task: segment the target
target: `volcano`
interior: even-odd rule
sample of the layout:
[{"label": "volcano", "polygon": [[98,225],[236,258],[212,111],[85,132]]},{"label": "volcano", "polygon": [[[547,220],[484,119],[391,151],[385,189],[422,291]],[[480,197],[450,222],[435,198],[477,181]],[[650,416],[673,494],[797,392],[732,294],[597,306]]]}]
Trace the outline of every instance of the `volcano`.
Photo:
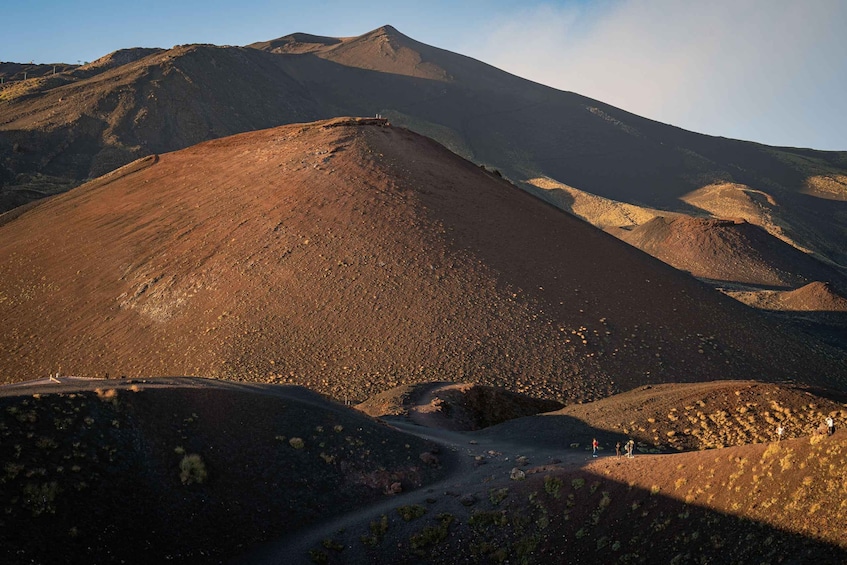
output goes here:
[{"label": "volcano", "polygon": [[602,102],[521,79],[479,61],[419,42],[388,25],[356,37],[334,38],[298,33],[241,47],[184,44],[167,50],[133,48],[122,50],[89,65],[26,80],[9,80],[0,90],[0,211],[58,192],[150,154],[174,151],[206,140],[269,127],[348,115],[371,116],[377,114],[436,140],[467,159],[498,170],[521,187],[572,212],[567,200],[528,181],[540,178],[631,206],[645,206],[666,212],[722,218],[743,217],[777,237],[842,271],[847,262],[845,211],[847,204],[847,173],[845,153],[776,147],[698,134],[636,116]]}]

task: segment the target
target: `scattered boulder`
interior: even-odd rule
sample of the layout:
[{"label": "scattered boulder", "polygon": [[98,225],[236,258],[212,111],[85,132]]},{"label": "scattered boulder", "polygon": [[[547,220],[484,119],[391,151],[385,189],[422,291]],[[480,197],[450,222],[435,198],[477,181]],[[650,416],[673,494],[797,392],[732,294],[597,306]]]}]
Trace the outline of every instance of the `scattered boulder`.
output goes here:
[{"label": "scattered boulder", "polygon": [[427,465],[431,467],[437,467],[440,462],[438,457],[433,453],[428,451],[421,453],[419,457],[422,462]]},{"label": "scattered boulder", "polygon": [[385,490],[385,495],[396,495],[402,493],[402,486],[400,482],[394,482],[387,486]]},{"label": "scattered boulder", "polygon": [[461,504],[467,507],[473,506],[476,503],[477,499],[475,495],[469,493],[461,496],[459,500]]},{"label": "scattered boulder", "polygon": [[514,466],[510,473],[510,479],[516,481],[525,480],[527,474],[522,470]]}]

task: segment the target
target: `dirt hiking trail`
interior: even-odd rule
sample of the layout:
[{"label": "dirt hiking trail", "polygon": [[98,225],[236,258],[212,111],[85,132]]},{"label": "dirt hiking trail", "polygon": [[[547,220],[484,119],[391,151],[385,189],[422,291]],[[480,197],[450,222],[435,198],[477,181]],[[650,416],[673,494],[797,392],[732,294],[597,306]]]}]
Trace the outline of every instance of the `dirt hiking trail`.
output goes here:
[{"label": "dirt hiking trail", "polygon": [[[441,450],[437,455],[440,464],[449,469],[445,479],[413,491],[390,496],[383,501],[356,510],[331,521],[303,530],[257,548],[230,562],[236,564],[312,563],[309,550],[320,548],[325,540],[343,540],[345,562],[369,562],[373,557],[359,536],[368,532],[368,524],[377,524],[384,515],[390,519],[392,531],[404,527],[410,536],[420,525],[399,520],[396,508],[414,505],[425,507],[428,515],[435,516],[442,513],[461,514],[466,511],[462,506],[471,506],[479,500],[487,498],[490,489],[510,485],[510,475],[516,468],[527,475],[554,469],[579,468],[593,459],[590,451],[555,448],[521,444],[508,438],[484,437],[471,432],[451,430],[449,419],[433,408],[433,399],[446,388],[459,385],[437,383],[429,387],[409,409],[408,416],[388,416],[381,419],[391,427],[438,444]],[[591,438],[572,438],[582,445],[590,445]],[[614,456],[613,446],[606,446],[603,457]]]}]

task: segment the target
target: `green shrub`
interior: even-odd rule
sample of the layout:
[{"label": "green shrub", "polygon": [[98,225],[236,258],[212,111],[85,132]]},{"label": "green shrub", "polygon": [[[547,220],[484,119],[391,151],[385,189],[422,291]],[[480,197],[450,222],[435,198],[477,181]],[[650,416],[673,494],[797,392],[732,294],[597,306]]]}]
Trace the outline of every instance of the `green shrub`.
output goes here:
[{"label": "green shrub", "polygon": [[507,486],[503,488],[495,488],[490,490],[489,494],[489,498],[492,504],[496,506],[505,499],[508,495],[509,490]]},{"label": "green shrub", "polygon": [[317,564],[323,564],[328,563],[328,555],[323,551],[313,549],[309,551],[310,557],[311,562]]},{"label": "green shrub", "polygon": [[408,522],[414,519],[418,518],[422,516],[426,513],[426,508],[420,505],[405,505],[407,506],[402,506],[397,509],[398,514],[402,517],[404,521]]},{"label": "green shrub", "polygon": [[187,485],[194,483],[201,484],[207,479],[207,472],[205,464],[200,455],[196,454],[189,454],[184,456],[179,465],[180,471],[180,478],[183,484]]},{"label": "green shrub", "polygon": [[335,551],[340,552],[344,550],[344,546],[337,541],[330,538],[327,538],[322,541],[322,546],[326,549]]},{"label": "green shrub", "polygon": [[388,529],[388,519],[386,515],[382,515],[380,521],[370,522],[369,528],[370,528],[371,535],[363,535],[359,538],[363,544],[372,547],[376,547],[379,545]]},{"label": "green shrub", "polygon": [[435,545],[446,539],[449,532],[449,526],[454,521],[454,517],[450,514],[444,513],[437,516],[439,523],[437,526],[427,526],[419,533],[412,535],[410,540],[410,544],[413,550],[418,550],[428,546]]},{"label": "green shrub", "polygon": [[468,525],[475,529],[486,529],[491,526],[504,526],[508,524],[508,518],[505,511],[475,511],[468,520]]},{"label": "green shrub", "polygon": [[28,483],[24,486],[23,493],[23,505],[31,511],[33,516],[38,516],[44,513],[55,514],[56,510],[54,502],[60,490],[57,482],[51,481],[52,482],[42,484],[32,483]]},{"label": "green shrub", "polygon": [[561,497],[560,490],[563,484],[560,478],[547,475],[545,478],[545,491],[550,495],[557,499]]}]

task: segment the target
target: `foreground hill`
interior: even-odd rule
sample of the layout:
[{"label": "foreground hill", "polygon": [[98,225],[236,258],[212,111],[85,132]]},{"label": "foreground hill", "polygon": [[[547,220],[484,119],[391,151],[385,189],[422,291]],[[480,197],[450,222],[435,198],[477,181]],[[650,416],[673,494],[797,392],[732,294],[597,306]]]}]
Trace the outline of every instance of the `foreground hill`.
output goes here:
[{"label": "foreground hill", "polygon": [[[606,564],[643,563],[842,563],[847,557],[843,523],[844,477],[837,464],[847,451],[847,434],[841,433],[829,438],[821,435],[777,443],[671,455],[638,455],[634,459],[607,457],[586,461],[581,468],[535,460],[517,469],[525,479],[510,481],[502,470],[495,479],[463,496],[475,502],[469,507],[439,513],[422,504],[427,512],[407,525],[393,513],[375,549],[368,549],[346,532],[337,532],[327,545],[314,544],[310,555],[329,563],[364,562],[378,563],[419,562],[442,564],[496,562]],[[366,523],[353,530],[356,534],[367,531]],[[484,465],[484,472],[491,473],[493,468]]]},{"label": "foreground hill", "polygon": [[7,383],[54,373],[121,376],[192,374],[306,385],[341,399],[359,400],[393,386],[450,377],[555,399],[593,398],[644,384],[731,378],[796,379],[841,386],[846,375],[843,355],[811,342],[788,337],[742,306],[635,249],[533,197],[421,136],[376,120],[347,119],[273,129],[227,138],[139,162],[30,209],[0,226],[0,318],[0,374]]},{"label": "foreground hill", "polygon": [[[280,563],[551,563],[753,562],[840,563],[847,557],[842,517],[847,486],[841,462],[847,450],[843,411],[835,415],[838,430],[834,436],[814,435],[772,443],[667,455],[638,455],[632,460],[602,453],[596,460],[581,445],[603,430],[554,425],[564,414],[522,418],[476,433],[423,427],[392,415],[379,422],[300,387],[257,385],[185,378],[123,380],[119,382],[61,378],[0,387],[0,455],[5,463],[0,473],[0,545],[5,563],[102,563],[197,562]],[[735,395],[721,396],[719,382],[698,385],[712,407],[731,410]],[[775,400],[787,401],[795,392],[757,383],[728,383],[747,392],[759,386]],[[518,396],[494,389],[463,393],[481,393],[515,407]],[[658,394],[668,404],[698,395],[692,386],[682,396],[669,389]],[[823,406],[825,399],[808,392],[806,401]],[[615,397],[603,401],[603,413],[617,402]],[[556,440],[536,442],[538,432]],[[628,399],[619,408],[638,406]]]},{"label": "foreground hill", "polygon": [[[774,147],[696,134],[639,117],[589,98],[534,84],[467,57],[425,45],[387,25],[356,38],[331,38],[297,34],[244,47],[180,46],[110,68],[106,65],[80,74],[65,73],[63,80],[28,85],[19,81],[4,91],[0,109],[0,177],[6,209],[45,194],[67,189],[68,183],[99,175],[145,155],[175,150],[204,140],[260,128],[343,115],[385,115],[395,123],[431,136],[472,161],[497,167],[517,182],[543,177],[612,200],[669,211],[744,218],[832,265],[847,265],[845,209],[847,205],[847,164],[844,153]],[[562,204],[547,191],[527,184],[527,189]]]},{"label": "foreground hill", "polygon": [[397,431],[300,387],[260,387],[186,378],[117,383],[116,389],[100,381],[31,384],[24,389],[0,387],[0,458],[5,463],[0,475],[0,551],[6,563],[81,563],[218,562],[258,542],[320,523],[357,507],[384,499],[388,493],[409,490],[443,477],[447,467],[424,463],[419,456],[425,452],[433,462],[431,443]]}]

